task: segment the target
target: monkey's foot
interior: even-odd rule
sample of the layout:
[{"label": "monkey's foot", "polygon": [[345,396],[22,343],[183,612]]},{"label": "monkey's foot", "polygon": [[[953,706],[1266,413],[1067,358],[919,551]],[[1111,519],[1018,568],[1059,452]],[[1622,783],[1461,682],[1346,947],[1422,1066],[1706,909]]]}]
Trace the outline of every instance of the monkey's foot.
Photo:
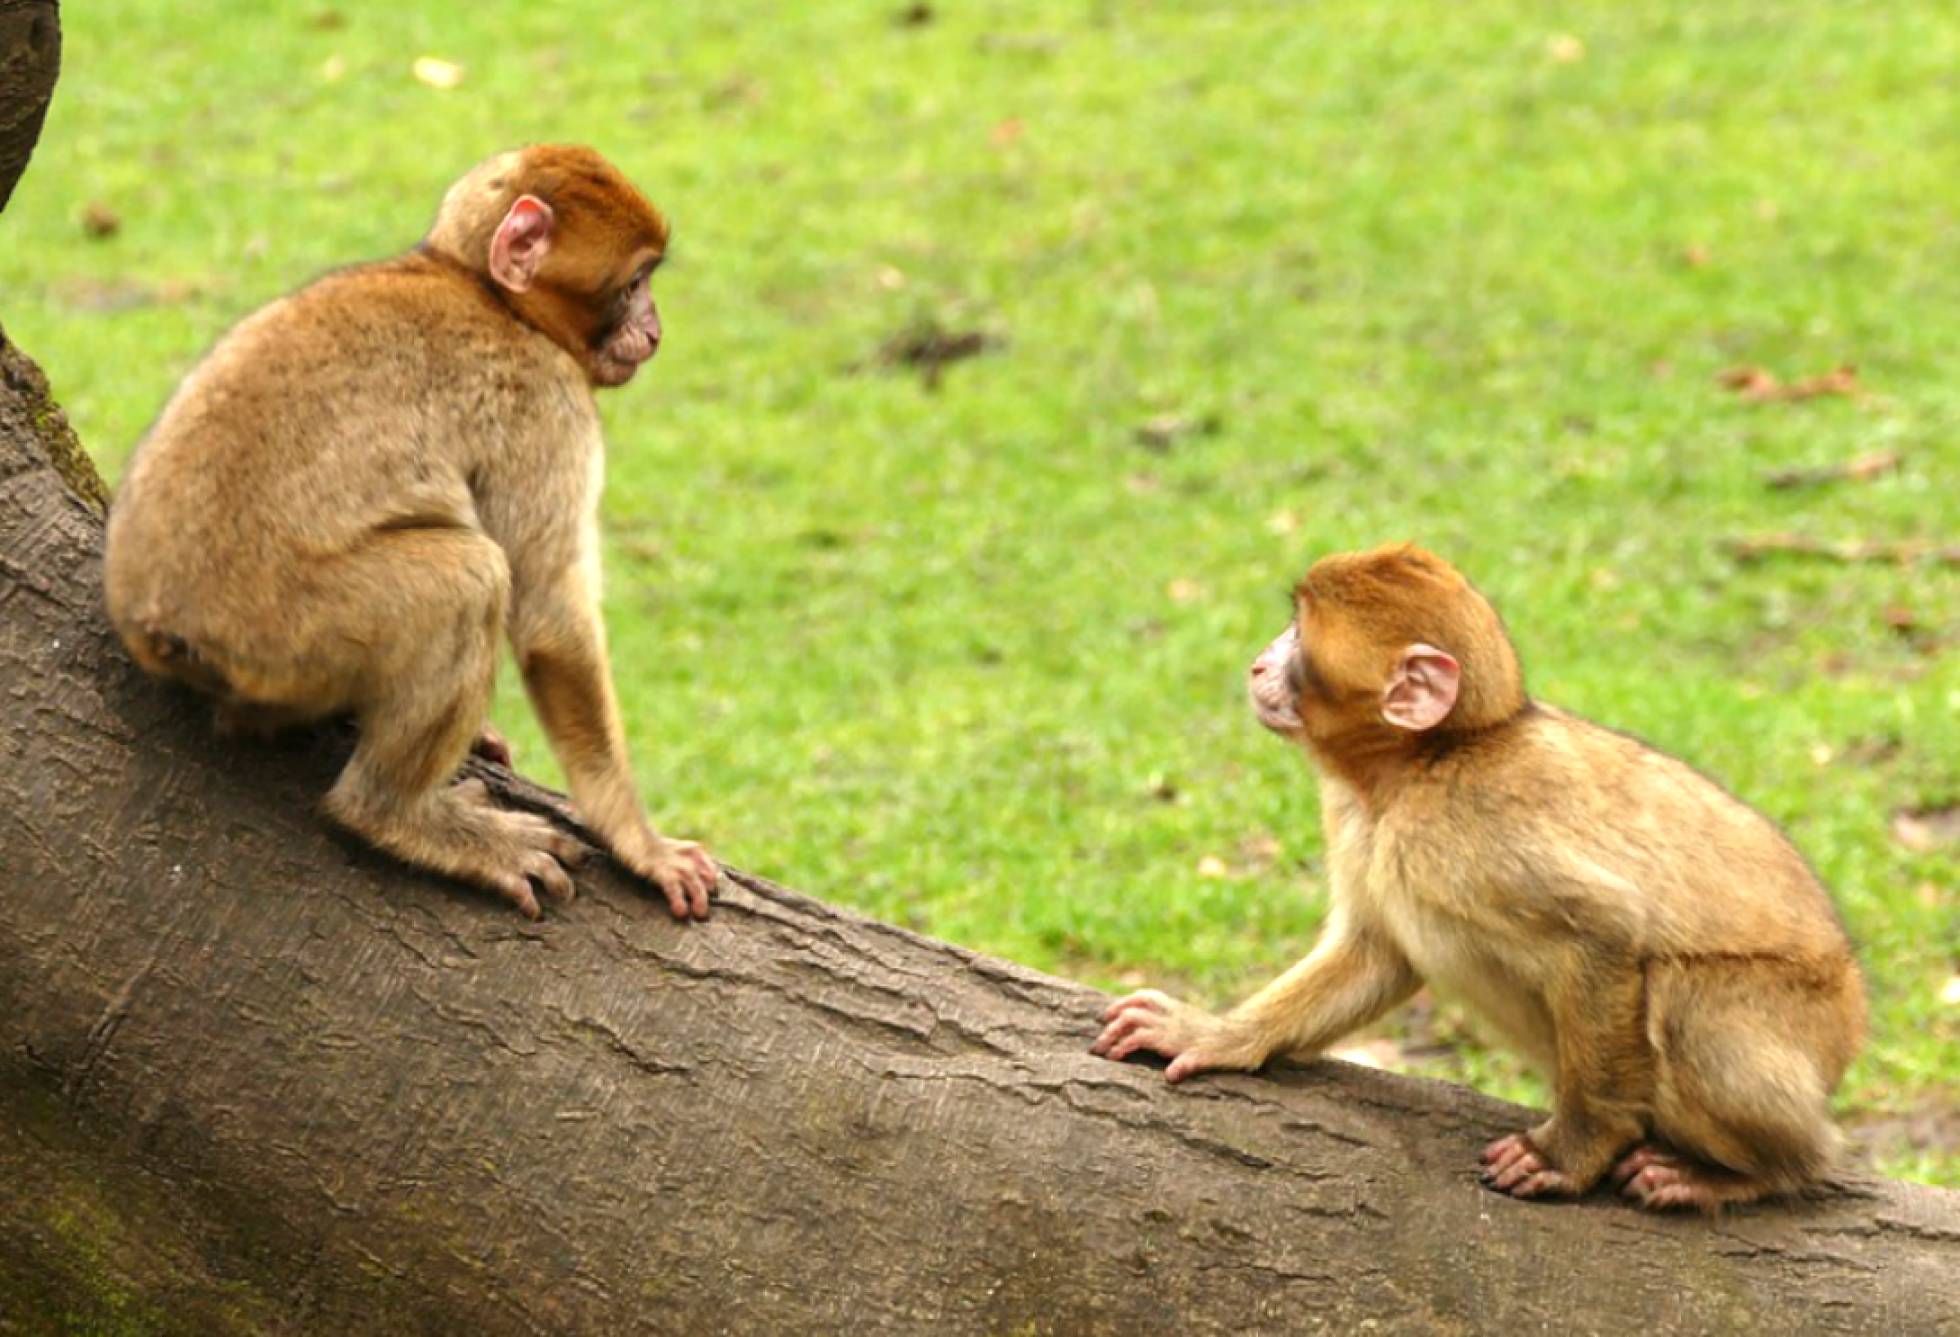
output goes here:
[{"label": "monkey's foot", "polygon": [[1584,1190],[1577,1182],[1553,1166],[1530,1140],[1527,1134],[1518,1133],[1500,1139],[1487,1146],[1482,1157],[1484,1166],[1481,1177],[1486,1186],[1514,1197],[1530,1199],[1551,1196],[1575,1196]]},{"label": "monkey's foot", "polygon": [[1746,1202],[1766,1196],[1772,1189],[1761,1181],[1717,1168],[1664,1148],[1645,1143],[1624,1157],[1610,1173],[1624,1195],[1649,1211],[1692,1208],[1713,1214],[1726,1204]]},{"label": "monkey's foot", "polygon": [[465,855],[461,875],[496,892],[532,920],[543,916],[533,889],[533,883],[551,899],[561,903],[573,900],[574,888],[567,870],[578,865],[588,851],[580,841],[537,814],[500,808],[491,800],[487,787],[479,780],[466,780],[452,787],[448,796],[463,811],[476,843]]}]

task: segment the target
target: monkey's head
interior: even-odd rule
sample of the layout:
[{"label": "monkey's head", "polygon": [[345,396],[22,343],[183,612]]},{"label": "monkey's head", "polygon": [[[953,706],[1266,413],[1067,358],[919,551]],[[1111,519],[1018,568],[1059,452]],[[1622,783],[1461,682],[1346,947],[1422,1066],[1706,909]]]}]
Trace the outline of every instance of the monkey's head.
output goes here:
[{"label": "monkey's head", "polygon": [[613,166],[592,149],[576,146],[538,145],[497,155],[478,165],[448,190],[423,247],[476,273],[517,316],[546,335],[577,359],[593,386],[624,384],[657,349],[662,328],[650,291],[650,277],[665,255],[670,230],[665,219]]},{"label": "monkey's head", "polygon": [[1507,720],[1525,705],[1520,670],[1509,637],[1491,604],[1447,562],[1410,544],[1323,557],[1295,587],[1293,622],[1253,661],[1248,691],[1261,724],[1338,759],[1401,749],[1414,736],[1446,733],[1465,734]]}]

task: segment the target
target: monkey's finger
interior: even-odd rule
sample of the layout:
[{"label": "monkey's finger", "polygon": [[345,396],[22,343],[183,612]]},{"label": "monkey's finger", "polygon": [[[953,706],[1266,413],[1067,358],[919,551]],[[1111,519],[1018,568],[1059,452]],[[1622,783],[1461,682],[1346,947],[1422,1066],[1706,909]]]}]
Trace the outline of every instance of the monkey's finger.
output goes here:
[{"label": "monkey's finger", "polygon": [[1179,1052],[1173,1038],[1156,1028],[1145,1026],[1138,1028],[1115,1044],[1108,1055],[1112,1060],[1121,1061],[1141,1050],[1156,1053],[1169,1057]]},{"label": "monkey's finger", "polygon": [[1207,1056],[1196,1051],[1188,1051],[1173,1060],[1166,1072],[1166,1080],[1170,1083],[1175,1084],[1192,1075],[1211,1069],[1217,1065]]},{"label": "monkey's finger", "polygon": [[1148,1018],[1136,1013],[1124,1013],[1107,1024],[1092,1049],[1094,1053],[1107,1054],[1111,1048],[1145,1023]]},{"label": "monkey's finger", "polygon": [[661,877],[656,879],[656,883],[666,897],[671,913],[675,919],[686,921],[690,918],[690,905],[686,891],[676,870],[669,870]]},{"label": "monkey's finger", "polygon": [[710,892],[713,885],[713,881],[697,870],[692,870],[688,879],[688,893],[690,912],[695,920],[704,921],[710,917]]},{"label": "monkey's finger", "polygon": [[1143,990],[1124,997],[1111,1004],[1103,1013],[1101,1019],[1106,1022],[1135,1009],[1157,1012],[1163,1011],[1170,1001],[1167,995],[1155,990]]}]

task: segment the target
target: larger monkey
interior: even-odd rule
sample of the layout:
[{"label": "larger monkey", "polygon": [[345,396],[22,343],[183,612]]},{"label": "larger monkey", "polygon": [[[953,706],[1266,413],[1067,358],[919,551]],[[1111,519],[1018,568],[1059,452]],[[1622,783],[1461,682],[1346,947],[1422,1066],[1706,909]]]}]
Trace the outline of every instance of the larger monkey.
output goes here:
[{"label": "larger monkey", "polygon": [[190,373],[139,447],[108,522],[105,581],[110,619],[139,665],[215,695],[222,725],[260,730],[351,712],[360,741],[324,803],[330,817],[395,856],[495,891],[532,918],[540,913],[532,882],[555,899],[568,899],[578,844],[537,818],[496,808],[479,785],[452,781],[485,720],[501,638],[507,630],[524,682],[585,818],[628,868],[661,886],[675,915],[705,917],[718,866],[699,845],[661,837],[644,816],[629,768],[600,618],[597,513],[604,451],[592,388],[623,385],[656,350],[662,333],[648,283],[668,244],[667,222],[616,169],[589,148],[536,146],[490,158],[449,188],[426,239],[405,256],[334,273],[246,318]]},{"label": "larger monkey", "polygon": [[1209,1069],[1254,1069],[1277,1054],[1311,1055],[1404,1000],[1424,981],[1463,998],[1554,1078],[1553,1117],[1485,1150],[1485,1181],[1517,1197],[1583,1194],[1610,1170],[1626,1194],[1647,1207],[1715,1206],[1796,1188],[1821,1176],[1839,1145],[1826,1102],[1861,1041],[1865,1009],[1859,971],[1825,892],[1793,847],[1768,820],[1687,766],[1633,740],[1526,698],[1513,646],[1492,606],[1445,561],[1408,546],[1324,558],[1297,586],[1295,620],[1250,667],[1253,709],[1264,726],[1304,746],[1320,769],[1332,902],[1322,935],[1311,955],[1228,1015],[1219,1018],[1150,990],[1114,1003],[1093,1049],[1116,1060],[1145,1049],[1171,1058],[1170,1081]]}]

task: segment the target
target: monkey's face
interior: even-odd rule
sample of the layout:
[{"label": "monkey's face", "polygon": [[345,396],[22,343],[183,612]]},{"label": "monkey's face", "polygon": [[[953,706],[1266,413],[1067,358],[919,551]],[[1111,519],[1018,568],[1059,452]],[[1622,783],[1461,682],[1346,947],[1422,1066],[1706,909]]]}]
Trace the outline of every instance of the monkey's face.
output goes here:
[{"label": "monkey's face", "polygon": [[1290,737],[1300,736],[1305,727],[1299,711],[1302,643],[1297,622],[1292,623],[1255,658],[1248,672],[1248,690],[1252,706],[1260,723],[1269,729]]},{"label": "monkey's face", "polygon": [[650,279],[655,262],[645,265],[613,299],[610,316],[592,350],[589,366],[592,381],[601,386],[617,386],[629,381],[641,364],[651,359],[658,348],[662,333],[660,319],[650,291]]}]

